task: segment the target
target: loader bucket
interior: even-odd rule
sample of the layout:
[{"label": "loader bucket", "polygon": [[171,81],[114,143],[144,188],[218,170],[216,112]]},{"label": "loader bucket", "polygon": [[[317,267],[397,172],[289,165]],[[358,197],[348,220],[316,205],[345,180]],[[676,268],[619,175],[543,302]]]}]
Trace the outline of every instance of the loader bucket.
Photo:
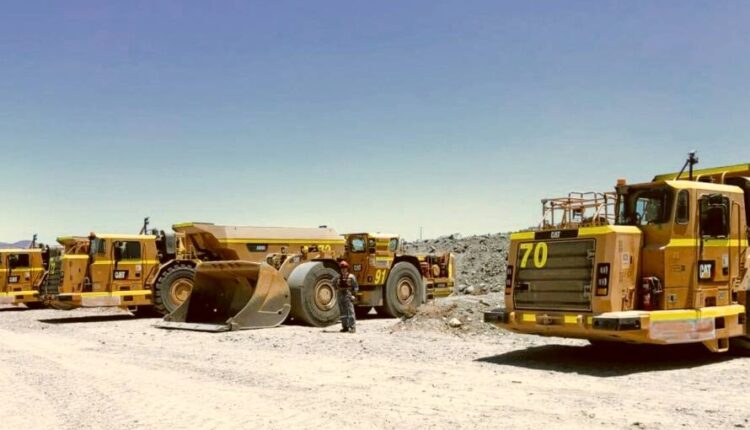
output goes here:
[{"label": "loader bucket", "polygon": [[287,317],[291,308],[290,290],[284,278],[269,264],[243,261],[221,261],[219,262],[205,262],[198,265],[196,269],[193,288],[190,297],[172,313],[166,316],[157,326],[162,328],[217,332],[248,329],[275,327],[281,324]]}]

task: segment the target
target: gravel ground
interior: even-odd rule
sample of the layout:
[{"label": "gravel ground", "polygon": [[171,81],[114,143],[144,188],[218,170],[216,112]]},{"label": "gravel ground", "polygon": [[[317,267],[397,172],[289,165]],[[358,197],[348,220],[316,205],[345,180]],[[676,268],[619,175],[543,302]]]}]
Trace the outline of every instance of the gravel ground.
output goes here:
[{"label": "gravel ground", "polygon": [[339,334],[334,326],[326,330],[292,325],[273,329],[215,334],[163,330],[152,327],[154,319],[138,319],[114,309],[81,309],[72,311],[0,309],[0,402],[3,412],[2,428],[56,429],[319,428],[604,428],[629,429],[706,428],[750,428],[746,387],[750,374],[750,358],[709,354],[701,348],[632,348],[608,352],[575,340],[522,336],[491,329],[472,330],[473,320],[453,329],[442,318],[464,316],[471,307],[478,320],[480,310],[497,298],[463,296],[442,300],[410,321],[372,318],[360,321],[358,334]]}]

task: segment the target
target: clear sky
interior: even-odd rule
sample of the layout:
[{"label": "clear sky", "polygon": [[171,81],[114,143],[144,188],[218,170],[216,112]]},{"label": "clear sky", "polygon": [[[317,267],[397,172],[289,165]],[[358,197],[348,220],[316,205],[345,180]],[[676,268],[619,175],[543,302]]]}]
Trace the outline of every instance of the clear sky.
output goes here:
[{"label": "clear sky", "polygon": [[737,1],[405,1],[79,1],[5,1],[0,11],[0,192],[0,241],[14,241],[38,232],[45,241],[64,234],[137,231],[143,216],[150,215],[155,226],[166,228],[176,222],[198,220],[249,225],[332,226],[342,232],[356,230],[392,231],[414,239],[422,225],[426,238],[454,232],[466,234],[505,231],[537,223],[540,211],[539,199],[573,191],[610,189],[619,176],[633,182],[649,180],[656,173],[678,170],[690,149],[698,149],[702,167],[750,161],[745,152],[750,129],[750,3]]}]

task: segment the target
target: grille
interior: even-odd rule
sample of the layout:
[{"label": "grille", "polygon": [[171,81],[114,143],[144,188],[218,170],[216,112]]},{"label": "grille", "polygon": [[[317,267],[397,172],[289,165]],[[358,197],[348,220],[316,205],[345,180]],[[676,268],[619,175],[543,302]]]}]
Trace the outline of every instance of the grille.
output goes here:
[{"label": "grille", "polygon": [[574,311],[589,311],[591,307],[591,293],[595,244],[595,240],[581,240],[544,242],[547,247],[547,258],[542,267],[538,267],[533,255],[527,258],[526,267],[521,266],[525,254],[524,250],[519,250],[516,264],[517,270],[514,288],[514,299],[515,307],[519,309]]}]

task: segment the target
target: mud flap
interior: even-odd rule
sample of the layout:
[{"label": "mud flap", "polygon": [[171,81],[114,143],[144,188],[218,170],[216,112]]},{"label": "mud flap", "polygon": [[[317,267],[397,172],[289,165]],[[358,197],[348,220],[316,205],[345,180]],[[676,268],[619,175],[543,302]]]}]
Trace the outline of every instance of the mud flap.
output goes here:
[{"label": "mud flap", "polygon": [[163,328],[214,332],[275,327],[281,324],[287,317],[291,308],[290,290],[286,282],[276,269],[267,264],[243,261],[202,262],[196,268],[193,288],[190,297],[172,313],[166,316],[155,326]]}]

